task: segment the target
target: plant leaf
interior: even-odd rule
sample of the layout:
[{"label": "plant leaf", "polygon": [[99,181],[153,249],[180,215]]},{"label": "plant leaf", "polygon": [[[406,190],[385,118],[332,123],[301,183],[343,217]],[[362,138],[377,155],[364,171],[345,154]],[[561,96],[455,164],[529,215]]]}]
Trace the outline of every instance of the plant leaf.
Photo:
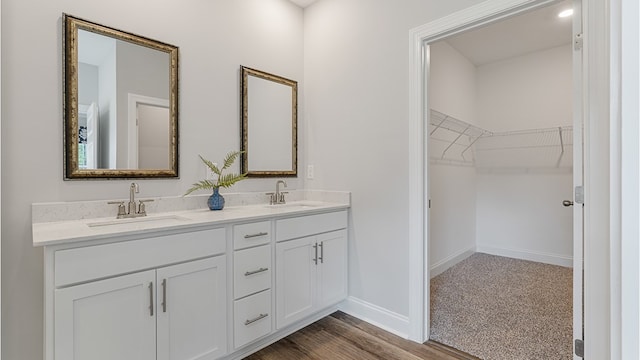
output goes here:
[{"label": "plant leaf", "polygon": [[227,154],[224,160],[224,163],[223,170],[229,168],[235,161],[240,154],[244,152],[242,151],[232,151]]},{"label": "plant leaf", "polygon": [[191,185],[193,186],[182,196],[185,196],[195,191],[205,189],[212,189],[216,187],[216,185],[212,182],[208,180],[202,180],[198,182]]},{"label": "plant leaf", "polygon": [[231,186],[237,182],[245,179],[246,178],[246,174],[239,174],[232,173],[224,175],[219,179],[218,185],[221,187],[226,188],[227,188]]},{"label": "plant leaf", "polygon": [[221,175],[222,171],[212,162],[204,158],[200,155],[199,156],[205,165],[210,168],[213,172],[219,176]]}]

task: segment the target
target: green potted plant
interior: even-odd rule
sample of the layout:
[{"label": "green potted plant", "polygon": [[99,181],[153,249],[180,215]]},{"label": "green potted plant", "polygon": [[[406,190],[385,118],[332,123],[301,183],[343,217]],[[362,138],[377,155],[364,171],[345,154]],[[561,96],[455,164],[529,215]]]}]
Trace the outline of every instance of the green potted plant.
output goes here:
[{"label": "green potted plant", "polygon": [[183,195],[185,196],[195,191],[203,189],[212,189],[213,193],[208,200],[208,205],[211,210],[222,210],[224,207],[225,201],[223,196],[219,192],[219,188],[228,188],[240,181],[246,179],[246,173],[242,174],[233,173],[223,174],[224,170],[228,169],[243,152],[241,151],[232,151],[227,154],[223,162],[223,166],[220,168],[210,161],[204,158],[200,154],[199,156],[202,161],[217,177],[217,181],[212,181],[208,179],[202,180],[193,184],[192,187]]}]

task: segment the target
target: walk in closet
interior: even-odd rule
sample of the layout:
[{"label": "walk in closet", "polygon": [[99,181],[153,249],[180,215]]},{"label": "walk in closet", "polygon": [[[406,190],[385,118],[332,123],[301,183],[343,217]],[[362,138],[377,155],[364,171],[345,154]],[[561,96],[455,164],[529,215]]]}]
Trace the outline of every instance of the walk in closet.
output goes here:
[{"label": "walk in closet", "polygon": [[[457,334],[459,340],[466,329],[452,328],[462,315],[449,305],[458,298],[471,298],[475,295],[499,299],[518,298],[521,309],[513,311],[529,314],[533,320],[529,327],[517,317],[504,313],[505,304],[487,305],[503,313],[483,313],[484,319],[469,322],[474,325],[482,321],[521,324],[525,333],[538,324],[552,323],[547,318],[566,316],[566,322],[557,324],[559,331],[557,348],[562,348],[561,360],[571,355],[571,271],[573,248],[573,215],[571,207],[563,206],[563,201],[572,199],[573,160],[572,67],[571,21],[557,20],[556,12],[572,3],[564,1],[540,10],[430,44],[427,101],[427,141],[429,209],[428,244],[430,279],[443,276],[431,283],[432,301],[442,301],[444,308],[431,309],[432,340],[440,340],[439,336],[448,332]],[[443,280],[459,287],[469,280],[453,276],[461,270],[457,267],[478,266],[468,269],[474,276],[501,277],[470,281],[472,289],[459,294],[448,294],[445,302],[433,292],[444,287]],[[510,265],[513,259],[528,261],[541,274],[513,278],[515,283],[528,289],[511,289],[502,280],[515,274],[500,271],[520,271]],[[474,355],[493,359],[510,358],[508,345],[501,356],[483,354],[485,344],[471,345],[466,350]],[[500,259],[501,263],[483,264],[477,253]],[[553,300],[538,296],[546,292],[564,295]],[[476,286],[495,287],[488,295]],[[496,337],[509,340],[506,334],[513,329],[506,329]],[[545,349],[539,349],[541,358],[550,358]],[[485,336],[476,330],[471,338]],[[533,286],[546,287],[529,293]],[[555,36],[551,31],[551,26],[557,26]],[[492,299],[478,299],[474,304]],[[530,313],[535,307],[540,314]],[[468,345],[461,339],[462,348]]]}]

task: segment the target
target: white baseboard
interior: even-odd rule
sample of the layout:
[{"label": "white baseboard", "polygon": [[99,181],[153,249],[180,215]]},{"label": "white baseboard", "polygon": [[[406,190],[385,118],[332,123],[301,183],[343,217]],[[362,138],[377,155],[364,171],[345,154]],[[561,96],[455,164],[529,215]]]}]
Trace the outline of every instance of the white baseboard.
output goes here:
[{"label": "white baseboard", "polygon": [[517,249],[519,250],[482,245],[477,245],[476,250],[478,252],[507,257],[538,262],[567,267],[573,267],[573,257],[555,254],[545,253],[527,250]]},{"label": "white baseboard", "polygon": [[409,339],[409,318],[406,316],[398,314],[378,306],[354,297],[349,297],[339,305],[339,309],[344,312],[359,319],[367,322],[384,330],[392,333],[405,339]]},{"label": "white baseboard", "polygon": [[476,252],[476,247],[472,246],[471,248],[465,249],[454,254],[444,259],[437,262],[430,267],[430,279],[442,273],[448,269],[453,266],[472,255]]}]

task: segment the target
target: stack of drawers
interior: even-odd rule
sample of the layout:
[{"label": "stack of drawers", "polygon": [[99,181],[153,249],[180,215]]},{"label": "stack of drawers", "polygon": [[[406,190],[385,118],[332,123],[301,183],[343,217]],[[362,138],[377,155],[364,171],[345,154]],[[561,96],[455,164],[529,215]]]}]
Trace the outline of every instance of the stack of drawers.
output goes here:
[{"label": "stack of drawers", "polygon": [[272,297],[271,293],[272,281],[271,221],[233,225],[234,262],[234,345],[236,349],[272,332]]}]

